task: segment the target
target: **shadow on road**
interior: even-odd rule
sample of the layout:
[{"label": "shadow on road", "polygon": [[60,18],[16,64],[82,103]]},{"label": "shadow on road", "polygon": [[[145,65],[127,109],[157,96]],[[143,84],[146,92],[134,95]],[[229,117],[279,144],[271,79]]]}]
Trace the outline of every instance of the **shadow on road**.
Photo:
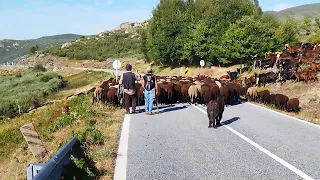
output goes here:
[{"label": "shadow on road", "polygon": [[159,111],[159,113],[156,111],[158,110],[155,110],[155,114],[161,114],[164,113],[168,112],[177,111],[182,109],[186,109],[188,107],[186,106],[180,106],[182,107],[177,107],[167,108],[163,110]]},{"label": "shadow on road", "polygon": [[[168,112],[175,111],[187,108],[187,106],[178,107],[174,107],[177,106],[173,104],[172,106],[170,105],[160,106],[158,107],[159,111],[159,113],[157,111],[157,110],[156,106],[153,106],[153,112],[156,114],[161,114],[162,113]],[[139,107],[141,108],[139,112],[139,110],[140,109],[136,108],[138,113],[135,114],[139,114],[145,112],[145,110],[144,106]],[[163,109],[165,110],[162,110]]]},{"label": "shadow on road", "polygon": [[228,120],[221,122],[222,125],[228,125],[240,119],[240,117],[236,117],[232,118]]}]

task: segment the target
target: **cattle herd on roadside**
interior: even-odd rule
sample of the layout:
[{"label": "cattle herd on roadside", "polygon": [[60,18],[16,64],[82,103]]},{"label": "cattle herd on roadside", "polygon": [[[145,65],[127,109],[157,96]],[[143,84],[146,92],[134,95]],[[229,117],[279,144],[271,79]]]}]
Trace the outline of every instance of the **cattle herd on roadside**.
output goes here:
[{"label": "cattle herd on roadside", "polygon": [[[188,77],[174,76],[157,76],[157,81],[158,87],[156,90],[155,105],[162,104],[186,103],[201,104],[207,107],[209,122],[209,127],[219,125],[225,106],[235,105],[244,100],[253,101],[260,103],[275,105],[276,109],[297,112],[300,110],[299,103],[299,99],[295,98],[290,98],[283,94],[272,94],[268,89],[261,87],[269,83],[274,83],[278,81],[282,82],[292,79],[295,81],[305,80],[306,82],[311,80],[318,81],[317,72],[320,68],[320,63],[316,62],[319,60],[320,46],[318,45],[309,46],[302,43],[299,47],[294,47],[286,46],[287,52],[279,53],[268,53],[265,59],[256,61],[255,66],[260,69],[266,69],[270,68],[270,72],[260,73],[254,73],[254,76],[246,77],[242,79],[237,79],[240,72],[240,68],[233,72],[228,71],[226,75],[216,78],[205,76]],[[105,103],[110,103],[117,106],[123,106],[123,92],[113,77],[94,89],[93,103],[101,101]],[[141,82],[136,82],[136,86],[138,99],[138,105],[143,105],[144,101],[143,88]],[[302,64],[311,65],[308,70],[299,71]],[[274,66],[277,67],[278,72],[274,72]],[[242,73],[246,69],[241,69]],[[291,56],[295,53],[296,57]]]},{"label": "cattle herd on roadside", "polygon": [[317,71],[320,70],[320,62],[319,64],[320,56],[320,44],[301,43],[301,44],[293,46],[285,45],[285,51],[277,53],[267,53],[264,59],[259,59],[255,58],[255,68],[265,69],[272,68],[268,73],[259,74],[260,83],[272,83],[278,81],[282,83],[292,79],[299,81],[303,80],[303,81],[307,82],[311,80],[313,81],[317,81]]}]

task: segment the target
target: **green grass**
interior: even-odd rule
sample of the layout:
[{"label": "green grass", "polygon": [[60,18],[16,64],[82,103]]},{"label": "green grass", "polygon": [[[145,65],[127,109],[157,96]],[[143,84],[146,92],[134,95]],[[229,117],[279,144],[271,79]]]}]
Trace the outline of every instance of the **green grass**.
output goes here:
[{"label": "green grass", "polygon": [[41,104],[47,96],[57,91],[65,86],[65,81],[64,83],[63,78],[54,72],[30,71],[29,72],[10,74],[12,75],[0,75],[0,116],[6,116],[11,118],[22,114],[26,112],[31,108],[35,108],[41,105]]},{"label": "green grass", "polygon": [[301,87],[302,86],[298,83],[296,83],[294,84],[288,88],[293,90],[296,89],[300,89]]}]

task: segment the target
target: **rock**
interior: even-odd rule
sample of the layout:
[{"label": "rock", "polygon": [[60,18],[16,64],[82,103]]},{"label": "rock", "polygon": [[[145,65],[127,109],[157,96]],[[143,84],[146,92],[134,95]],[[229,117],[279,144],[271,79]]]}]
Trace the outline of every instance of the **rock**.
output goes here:
[{"label": "rock", "polygon": [[65,43],[61,46],[62,49],[67,48],[73,44],[69,42]]}]

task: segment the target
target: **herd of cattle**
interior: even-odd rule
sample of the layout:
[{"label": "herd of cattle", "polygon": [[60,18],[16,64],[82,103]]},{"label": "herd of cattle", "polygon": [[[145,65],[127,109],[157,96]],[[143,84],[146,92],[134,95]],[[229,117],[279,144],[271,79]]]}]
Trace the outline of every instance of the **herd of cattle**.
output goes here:
[{"label": "herd of cattle", "polygon": [[[271,68],[270,72],[260,73],[255,73],[254,76],[246,77],[240,81],[237,75],[247,70],[245,68],[232,72],[228,71],[226,75],[216,78],[205,76],[190,77],[172,76],[157,76],[157,82],[158,86],[155,97],[155,105],[162,104],[187,103],[201,104],[207,106],[210,128],[212,123],[215,127],[220,124],[221,117],[225,106],[237,104],[243,100],[255,101],[261,103],[274,105],[277,109],[289,111],[299,112],[299,99],[295,98],[290,99],[288,96],[281,94],[273,94],[267,89],[259,87],[264,86],[269,83],[274,83],[278,81],[282,83],[288,80],[293,79],[297,81],[303,80],[307,82],[311,80],[318,81],[317,72],[320,68],[320,63],[316,62],[320,59],[320,44],[301,44],[298,46],[292,46],[286,45],[286,52],[278,53],[270,53],[266,54],[265,59],[255,61],[254,68],[265,69]],[[103,82],[100,86],[96,87],[94,92],[93,103],[101,101],[111,103],[118,106],[124,106],[123,95],[123,91],[114,78],[112,78],[107,81]],[[136,92],[138,99],[138,105],[143,105],[144,98],[143,94],[144,90],[140,82],[136,82]],[[309,68],[300,72],[302,64],[309,65]],[[273,72],[276,65],[277,72]]]},{"label": "herd of cattle", "polygon": [[[293,111],[298,112],[299,108],[299,100],[295,98],[290,100],[287,96],[280,94],[271,94],[269,90],[256,86],[256,77],[246,78],[243,80],[231,80],[228,74],[217,79],[203,76],[199,77],[161,76],[157,76],[157,81],[158,87],[156,90],[155,105],[161,104],[188,103],[201,104],[206,106],[212,100],[218,100],[220,97],[224,104],[223,106],[234,105],[239,103],[241,99],[246,99],[252,101],[261,102],[267,104],[272,104],[282,110]],[[105,103],[108,102],[118,106],[123,106],[123,92],[113,77],[107,81],[105,81],[99,86],[95,88],[93,99],[93,104],[100,101]],[[138,104],[142,106],[144,99],[143,93],[144,89],[140,82],[136,82],[136,86],[138,99]]]},{"label": "herd of cattle", "polygon": [[[311,80],[315,81],[319,79],[317,79],[317,71],[320,70],[320,62],[319,64],[320,56],[320,44],[301,43],[300,45],[293,46],[285,45],[285,52],[275,53],[267,53],[264,59],[256,59],[255,57],[255,61],[254,68],[266,69],[271,68],[276,68],[275,72],[272,71],[267,74],[263,74],[259,75],[262,79],[267,76],[268,80],[266,81],[275,82],[277,79],[283,83],[288,80],[293,79],[298,81],[303,80],[307,82]],[[301,68],[303,67],[308,67],[305,69]],[[261,82],[263,83],[263,79]]]}]

